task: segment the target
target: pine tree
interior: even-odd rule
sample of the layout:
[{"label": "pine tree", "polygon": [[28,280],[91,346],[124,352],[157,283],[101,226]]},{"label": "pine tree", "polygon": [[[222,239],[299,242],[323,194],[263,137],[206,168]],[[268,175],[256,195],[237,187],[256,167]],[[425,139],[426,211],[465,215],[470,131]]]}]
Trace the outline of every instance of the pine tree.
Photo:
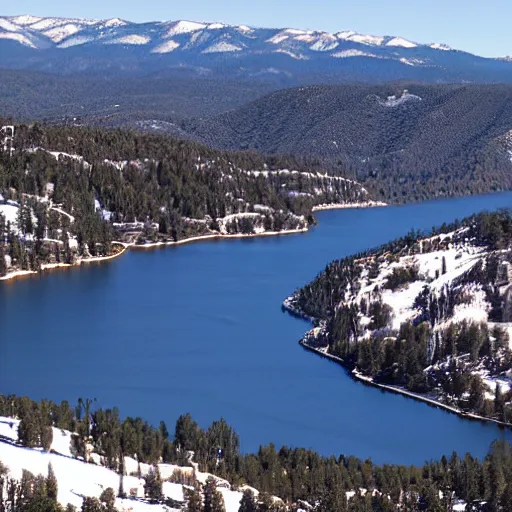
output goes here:
[{"label": "pine tree", "polygon": [[48,497],[56,502],[58,495],[58,483],[51,463],[49,463],[48,468],[48,475],[46,481],[46,493]]},{"label": "pine tree", "polygon": [[43,448],[46,452],[50,451],[53,440],[53,430],[51,426],[47,425],[42,425],[40,428],[40,443]]},{"label": "pine tree", "polygon": [[214,478],[209,477],[204,487],[204,512],[225,512],[225,507],[223,498],[221,493],[217,490]]},{"label": "pine tree", "polygon": [[267,493],[263,493],[260,495],[260,499],[258,505],[258,512],[273,512],[274,508],[274,502],[271,496]]},{"label": "pine tree", "polygon": [[251,490],[248,489],[243,492],[243,495],[240,504],[239,512],[258,512],[258,506],[255,500],[254,495]]},{"label": "pine tree", "polygon": [[327,512],[336,510],[338,512],[343,512],[347,510],[347,502],[345,490],[340,488],[336,489],[329,489],[325,494],[318,508],[318,512]]},{"label": "pine tree", "polygon": [[512,511],[512,483],[509,482],[505,488],[505,489],[501,497],[501,505],[503,510],[506,511]]},{"label": "pine tree", "polygon": [[99,500],[97,498],[85,497],[82,503],[81,512],[104,512],[103,507]]},{"label": "pine tree", "polygon": [[203,512],[203,507],[201,498],[200,493],[197,489],[190,489],[184,488],[186,500],[187,502],[185,510],[187,512]]},{"label": "pine tree", "polygon": [[28,412],[21,420],[18,427],[18,440],[21,445],[28,448],[35,448],[38,444],[38,429],[33,417],[32,412]]},{"label": "pine tree", "polygon": [[163,439],[166,440],[169,438],[169,433],[166,425],[164,421],[161,421],[159,426],[159,430],[161,434]]},{"label": "pine tree", "polygon": [[163,496],[162,487],[162,481],[159,470],[157,465],[156,465],[150,469],[145,479],[144,489],[146,497],[150,499],[150,501],[156,503],[162,500]]},{"label": "pine tree", "polygon": [[100,496],[100,502],[104,504],[106,511],[107,512],[115,512],[115,504],[116,498],[115,493],[113,489],[109,487],[102,492]]}]

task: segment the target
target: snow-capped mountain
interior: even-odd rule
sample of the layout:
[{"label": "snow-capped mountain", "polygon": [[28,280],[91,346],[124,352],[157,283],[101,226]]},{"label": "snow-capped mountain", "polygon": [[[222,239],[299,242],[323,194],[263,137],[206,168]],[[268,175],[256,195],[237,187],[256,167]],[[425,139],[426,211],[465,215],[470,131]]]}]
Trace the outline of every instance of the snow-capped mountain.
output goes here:
[{"label": "snow-capped mountain", "polygon": [[63,18],[42,18],[29,15],[8,17],[0,17],[0,38],[16,41],[22,45],[36,49],[45,49],[52,47],[63,49],[83,45],[144,45],[150,53],[166,53],[174,51],[199,51],[206,54],[247,51],[265,51],[269,53],[287,50],[292,58],[311,58],[310,52],[329,52],[333,57],[337,48],[353,43],[370,48],[406,48],[429,47],[436,50],[449,48],[439,44],[421,45],[400,37],[391,37],[364,35],[349,30],[333,34],[321,31],[290,29],[268,29],[252,28],[242,25],[228,25],[221,23],[203,23],[183,20],[166,22],[142,23],[132,23],[117,18],[106,20],[98,20]]},{"label": "snow-capped mountain", "polygon": [[332,33],[314,30],[253,28],[243,25],[232,25],[179,20],[164,22],[134,23],[117,18],[102,20],[63,18],[42,18],[28,15],[0,17],[0,46],[3,58],[3,67],[26,68],[59,72],[121,70],[133,72],[180,68],[192,69],[201,74],[228,74],[297,76],[298,70],[311,81],[321,79],[340,78],[374,80],[400,78],[419,79],[431,81],[500,81],[512,79],[512,68],[506,60],[484,59],[464,52],[453,50],[442,43],[422,44],[397,36],[382,36],[366,35],[351,31]]}]

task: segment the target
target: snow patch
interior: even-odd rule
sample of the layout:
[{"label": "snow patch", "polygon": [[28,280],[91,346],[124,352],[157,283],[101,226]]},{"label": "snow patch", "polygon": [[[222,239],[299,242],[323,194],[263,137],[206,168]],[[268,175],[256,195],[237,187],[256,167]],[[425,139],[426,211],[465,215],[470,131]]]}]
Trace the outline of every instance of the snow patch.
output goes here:
[{"label": "snow patch", "polygon": [[8,39],[16,41],[26,46],[28,46],[32,48],[36,48],[36,44],[35,46],[31,40],[30,40],[25,36],[21,34],[12,32],[7,32],[3,33],[0,33],[0,39]]},{"label": "snow patch", "polygon": [[158,53],[162,54],[171,52],[178,48],[180,44],[171,39],[163,43],[152,50],[152,53]]},{"label": "snow patch", "polygon": [[355,49],[351,49],[349,50],[343,50],[332,54],[332,57],[339,58],[362,57],[378,58],[382,58],[377,55],[359,50]]},{"label": "snow patch", "polygon": [[418,46],[417,44],[400,37],[395,37],[386,43],[386,46],[395,47],[411,48],[415,48]]},{"label": "snow patch", "polygon": [[166,37],[172,37],[179,34],[185,34],[194,32],[205,29],[207,26],[206,24],[202,23],[188,21],[179,21],[174,24],[167,32]]},{"label": "snow patch", "polygon": [[403,57],[399,59],[401,63],[410,66],[417,66],[425,64],[425,61],[421,59],[415,58],[405,58]]},{"label": "snow patch", "polygon": [[80,36],[75,36],[77,37],[72,37],[68,39],[67,39],[58,45],[59,46],[57,47],[62,49],[80,45],[85,44],[89,42],[94,41],[94,37]]},{"label": "snow patch", "polygon": [[396,96],[389,96],[385,102],[379,98],[379,102],[382,106],[389,107],[396,107],[408,102],[413,101],[422,101],[422,97],[408,93],[408,91],[404,91],[401,97],[397,98]]},{"label": "snow patch", "polygon": [[338,39],[354,42],[361,44],[375,46],[381,46],[385,39],[384,37],[380,36],[365,35],[357,33],[353,31],[345,31],[337,34]]},{"label": "snow patch", "polygon": [[12,22],[18,25],[24,26],[29,25],[31,25],[41,20],[42,18],[30,15],[19,15],[21,16],[16,16],[11,18]]},{"label": "snow patch", "polygon": [[2,18],[0,18],[0,28],[11,32],[17,32],[21,29],[17,26],[6,19]]},{"label": "snow patch", "polygon": [[339,44],[333,36],[323,36],[318,39],[310,48],[311,50],[324,52],[333,50],[339,46]]},{"label": "snow patch", "polygon": [[295,53],[291,51],[283,49],[279,49],[274,52],[284,54],[296,60],[309,60],[309,57],[299,53]]},{"label": "snow patch", "polygon": [[430,48],[437,50],[446,51],[452,51],[452,48],[445,44],[438,43],[434,43],[430,45]]},{"label": "snow patch", "polygon": [[119,27],[128,25],[128,23],[118,18],[113,18],[104,22],[103,25],[104,27],[109,28]]},{"label": "snow patch", "polygon": [[106,44],[117,44],[138,45],[143,45],[148,44],[151,40],[150,36],[145,36],[134,34],[129,35],[107,41]]},{"label": "snow patch", "polygon": [[58,43],[62,41],[66,38],[82,30],[82,27],[75,24],[66,24],[51,29],[44,32],[43,33],[46,37],[50,38],[53,42]]},{"label": "snow patch", "polygon": [[242,50],[242,48],[233,44],[223,41],[221,41],[209,47],[202,52],[203,54],[216,53],[237,52]]}]

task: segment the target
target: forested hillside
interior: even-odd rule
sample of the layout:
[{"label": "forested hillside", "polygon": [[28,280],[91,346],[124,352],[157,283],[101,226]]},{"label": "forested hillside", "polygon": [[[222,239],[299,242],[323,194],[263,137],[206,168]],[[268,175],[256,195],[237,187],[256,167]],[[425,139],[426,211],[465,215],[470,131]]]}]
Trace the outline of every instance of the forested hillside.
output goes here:
[{"label": "forested hillside", "polygon": [[356,182],[336,176],[329,176],[316,168],[290,158],[266,158],[254,152],[225,152],[211,149],[197,143],[179,141],[168,137],[117,130],[109,131],[97,128],[34,125],[15,125],[14,151],[5,150],[0,157],[0,250],[6,258],[0,258],[0,277],[10,269],[37,270],[46,264],[74,263],[78,260],[114,254],[122,249],[112,241],[143,244],[147,242],[176,242],[192,237],[306,230],[313,220],[312,211],[315,206],[329,204],[367,204],[371,198],[369,193]]},{"label": "forested hillside", "polygon": [[322,354],[333,357],[351,370],[356,377],[375,384],[396,386],[397,390],[412,392],[447,406],[457,412],[490,418],[508,424],[512,423],[512,353],[510,344],[512,272],[512,215],[507,211],[490,214],[485,212],[427,234],[413,232],[382,247],[332,263],[311,283],[298,291],[284,303],[286,307],[297,314],[314,318],[318,325],[304,337],[303,343]]},{"label": "forested hillside", "polygon": [[512,188],[512,168],[508,144],[503,142],[512,128],[512,87],[505,85],[423,85],[402,83],[378,86],[348,85],[303,87],[278,91],[238,109],[216,116],[182,122],[182,129],[202,141],[216,147],[235,149],[255,149],[268,154],[290,154],[314,157],[345,170],[355,179],[374,186],[385,200],[391,202],[409,202],[435,197],[487,192]]},{"label": "forested hillside", "polygon": [[[116,499],[131,510],[160,511],[163,504],[172,509],[199,512],[223,512],[224,508],[222,497],[238,493],[239,512],[258,512],[313,511],[320,512],[421,511],[436,512],[457,510],[508,511],[512,508],[512,452],[509,444],[495,442],[483,462],[467,454],[463,458],[454,453],[437,461],[428,461],[421,467],[409,467],[386,464],[381,466],[346,455],[323,457],[310,450],[290,447],[261,446],[257,453],[241,453],[237,433],[222,418],[203,430],[188,413],[179,417],[172,433],[162,421],[156,429],[140,418],[121,418],[118,409],[96,409],[93,400],[79,400],[76,408],[65,402],[58,404],[45,400],[39,403],[24,398],[0,395],[0,431],[6,434],[0,438],[0,506],[7,511],[20,512],[40,510],[62,512],[64,503],[58,503],[57,496],[70,496],[59,492],[59,482],[50,464],[44,475],[35,475],[26,467],[19,482],[9,472],[9,464],[19,467],[18,455],[29,464],[31,451],[38,448],[37,459],[43,459],[50,450],[61,457],[50,459],[69,466],[73,460],[80,459],[90,464],[73,464],[74,469],[84,475],[99,474],[104,476],[83,495],[82,512],[115,512]],[[184,485],[181,500],[170,499],[168,494],[175,484]],[[139,490],[141,479],[144,483],[141,496]],[[102,465],[118,474],[102,470]]]},{"label": "forested hillside", "polygon": [[135,77],[121,81],[117,76],[96,76],[80,75],[62,76],[49,73],[22,70],[0,69],[0,115],[12,115],[15,119],[30,121],[41,120],[58,123],[77,123],[119,127],[128,126],[144,126],[148,129],[172,131],[179,129],[172,122],[191,117],[215,115],[243,105],[277,89],[280,85],[262,79],[257,81],[244,80],[214,79],[204,76],[192,78],[186,70],[172,74],[161,73],[157,76]]}]

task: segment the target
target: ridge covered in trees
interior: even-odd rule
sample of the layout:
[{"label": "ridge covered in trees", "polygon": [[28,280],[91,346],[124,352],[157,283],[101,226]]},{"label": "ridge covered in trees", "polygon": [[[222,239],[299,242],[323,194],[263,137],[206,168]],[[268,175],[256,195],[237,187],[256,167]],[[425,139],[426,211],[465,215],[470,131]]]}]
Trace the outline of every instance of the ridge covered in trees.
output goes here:
[{"label": "ridge covered in trees", "polygon": [[391,203],[404,203],[440,197],[487,193],[512,188],[509,148],[507,140],[512,127],[512,87],[504,84],[488,85],[467,84],[435,85],[402,82],[392,84],[370,85],[359,84],[319,85],[286,89],[271,93],[236,109],[213,116],[204,116],[183,121],[180,126],[183,132],[215,147],[230,149],[253,149],[269,154],[291,154],[311,157],[341,169],[354,179],[372,188],[381,200]]},{"label": "ridge covered in trees", "polygon": [[[461,458],[455,453],[438,461],[427,461],[423,467],[410,467],[387,464],[381,466],[346,455],[323,457],[312,451],[298,448],[263,446],[255,454],[241,454],[237,433],[222,420],[204,430],[187,414],[177,420],[173,440],[162,422],[156,429],[137,417],[121,420],[117,410],[94,409],[92,400],[80,400],[75,409],[66,402],[58,404],[49,401],[35,402],[25,397],[0,396],[0,415],[19,419],[26,425],[39,431],[39,425],[50,424],[73,431],[78,455],[88,445],[105,458],[106,465],[121,473],[123,457],[133,457],[143,463],[171,462],[183,465],[190,464],[189,454],[192,450],[201,468],[230,481],[235,489],[247,484],[261,490],[257,500],[250,491],[245,491],[239,510],[255,512],[304,509],[308,502],[310,510],[330,512],[359,511],[450,511],[458,500],[463,500],[475,511],[508,511],[512,505],[512,453],[510,444],[496,441],[483,461],[468,454]],[[58,512],[63,509],[56,503],[57,485],[49,466],[47,476],[24,475],[22,482],[14,482],[7,477],[7,468],[0,464],[0,488],[6,487],[2,511],[46,510]],[[207,481],[200,497],[198,488],[191,485],[188,493],[186,510],[202,511],[222,511],[222,503],[212,481]],[[116,492],[107,488],[99,500],[87,497],[83,503],[82,512],[99,512],[112,510]],[[162,481],[157,466],[146,475],[146,495],[150,502],[162,502],[161,490]],[[283,503],[272,503],[271,495],[282,497]],[[25,447],[26,440],[21,438],[19,442]],[[121,485],[117,495],[124,495]],[[215,455],[220,448],[223,457]]]},{"label": "ridge covered in trees", "polygon": [[492,213],[482,213],[426,233],[414,232],[380,247],[331,263],[311,282],[285,301],[284,307],[294,313],[314,319],[317,326],[304,336],[302,343],[328,356],[333,356],[357,376],[373,383],[392,386],[434,399],[463,414],[473,414],[508,424],[512,423],[512,355],[508,330],[511,302],[512,216],[509,210]]},{"label": "ridge covered in trees", "polygon": [[[357,183],[337,176],[329,176],[307,163],[289,158],[266,158],[254,152],[226,152],[210,149],[198,143],[181,141],[169,137],[87,127],[45,126],[37,124],[15,126],[14,152],[5,151],[0,154],[0,253],[0,276],[4,275],[10,266],[24,270],[38,270],[44,263],[72,263],[78,259],[115,254],[121,247],[111,242],[122,240],[129,243],[166,242],[204,235],[253,234],[271,231],[304,230],[313,222],[312,212],[313,206],[334,203],[360,203],[370,200],[370,194]],[[5,217],[9,210],[16,211],[15,219]]]}]

